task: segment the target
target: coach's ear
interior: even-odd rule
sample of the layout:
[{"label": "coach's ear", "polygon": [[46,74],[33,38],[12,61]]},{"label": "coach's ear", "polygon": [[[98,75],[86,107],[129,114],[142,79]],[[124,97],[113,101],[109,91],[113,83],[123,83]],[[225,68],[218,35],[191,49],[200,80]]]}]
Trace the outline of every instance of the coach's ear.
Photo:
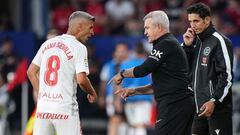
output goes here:
[{"label": "coach's ear", "polygon": [[205,23],[208,25],[209,25],[211,21],[211,17],[209,16],[208,16],[204,18]]}]

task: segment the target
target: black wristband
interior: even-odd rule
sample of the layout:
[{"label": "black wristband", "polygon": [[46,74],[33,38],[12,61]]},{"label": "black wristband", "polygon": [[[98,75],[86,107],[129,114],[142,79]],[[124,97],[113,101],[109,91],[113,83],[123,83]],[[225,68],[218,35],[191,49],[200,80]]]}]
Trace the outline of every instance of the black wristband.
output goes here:
[{"label": "black wristband", "polygon": [[124,69],[120,71],[120,76],[123,78],[125,78],[123,74],[125,71]]}]

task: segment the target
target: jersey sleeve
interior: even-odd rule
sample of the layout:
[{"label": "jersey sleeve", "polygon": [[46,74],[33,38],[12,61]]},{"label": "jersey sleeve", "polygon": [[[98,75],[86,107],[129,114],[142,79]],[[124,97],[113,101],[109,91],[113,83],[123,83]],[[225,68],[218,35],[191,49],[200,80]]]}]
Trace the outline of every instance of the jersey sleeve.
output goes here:
[{"label": "jersey sleeve", "polygon": [[89,74],[88,60],[87,55],[87,49],[84,45],[83,47],[80,48],[82,49],[78,49],[80,50],[76,52],[75,66],[76,70],[76,74],[83,72],[85,72],[88,76]]},{"label": "jersey sleeve", "polygon": [[154,46],[152,52],[151,50],[151,54],[148,57],[144,62],[144,63],[140,65],[135,67],[134,70],[134,76],[137,77],[142,77],[148,75],[150,73],[151,73],[158,68],[159,68],[160,65],[166,60],[167,56],[169,53],[169,51],[167,45],[163,44],[165,45],[156,45]]},{"label": "jersey sleeve", "polygon": [[103,81],[107,81],[109,77],[108,78],[109,75],[109,71],[108,73],[109,69],[109,66],[108,68],[107,64],[105,64],[102,69],[100,75],[100,79]]}]

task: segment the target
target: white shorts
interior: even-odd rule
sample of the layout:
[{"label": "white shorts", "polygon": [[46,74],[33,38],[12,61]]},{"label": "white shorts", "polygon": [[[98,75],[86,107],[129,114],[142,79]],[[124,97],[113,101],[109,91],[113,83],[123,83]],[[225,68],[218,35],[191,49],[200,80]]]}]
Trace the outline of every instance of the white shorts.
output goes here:
[{"label": "white shorts", "polygon": [[56,135],[54,134],[61,135],[67,135],[65,134],[74,135],[82,135],[82,133],[80,123],[79,115],[78,113],[74,115],[53,114],[51,113],[41,113],[37,112],[35,118],[33,133],[33,135]]},{"label": "white shorts", "polygon": [[147,101],[138,101],[136,102],[128,102],[124,105],[124,109],[125,111],[126,117],[130,125],[134,126],[135,125],[141,125],[143,124],[148,125],[150,124],[151,112],[152,106],[151,102]]},{"label": "white shorts", "polygon": [[110,117],[114,115],[115,113],[115,109],[113,101],[113,96],[107,96],[106,99],[106,111],[108,116]]}]

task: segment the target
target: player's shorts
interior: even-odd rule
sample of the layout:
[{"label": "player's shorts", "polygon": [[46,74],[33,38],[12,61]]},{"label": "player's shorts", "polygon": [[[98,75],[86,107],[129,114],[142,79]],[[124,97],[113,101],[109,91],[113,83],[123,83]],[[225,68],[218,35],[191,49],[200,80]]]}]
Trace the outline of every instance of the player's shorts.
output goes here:
[{"label": "player's shorts", "polygon": [[124,112],[117,112],[114,105],[114,96],[107,96],[106,99],[106,111],[108,116],[110,117],[116,115],[125,117],[125,116]]},{"label": "player's shorts", "polygon": [[173,103],[164,103],[165,101],[160,102],[157,106],[158,108],[158,112],[157,119],[155,125],[155,135],[191,135],[191,128],[195,112],[195,105],[193,97],[188,97],[181,100],[177,101]]},{"label": "player's shorts", "polygon": [[151,114],[152,106],[151,102],[147,101],[139,101],[135,102],[128,102],[124,105],[124,109],[125,111],[126,117],[130,125],[148,125],[150,124],[150,120]]},{"label": "player's shorts", "polygon": [[79,114],[77,113],[73,115],[58,114],[46,113],[41,113],[37,112],[36,114],[34,126],[33,135],[56,135],[54,134],[61,135],[67,135],[65,134],[74,135],[82,135],[80,124]]},{"label": "player's shorts", "polygon": [[197,113],[194,118],[192,130],[193,132],[193,134],[202,135],[231,135],[233,134],[232,127],[232,113],[230,112],[225,112],[223,113],[213,114],[211,117],[207,118],[198,117]]}]

